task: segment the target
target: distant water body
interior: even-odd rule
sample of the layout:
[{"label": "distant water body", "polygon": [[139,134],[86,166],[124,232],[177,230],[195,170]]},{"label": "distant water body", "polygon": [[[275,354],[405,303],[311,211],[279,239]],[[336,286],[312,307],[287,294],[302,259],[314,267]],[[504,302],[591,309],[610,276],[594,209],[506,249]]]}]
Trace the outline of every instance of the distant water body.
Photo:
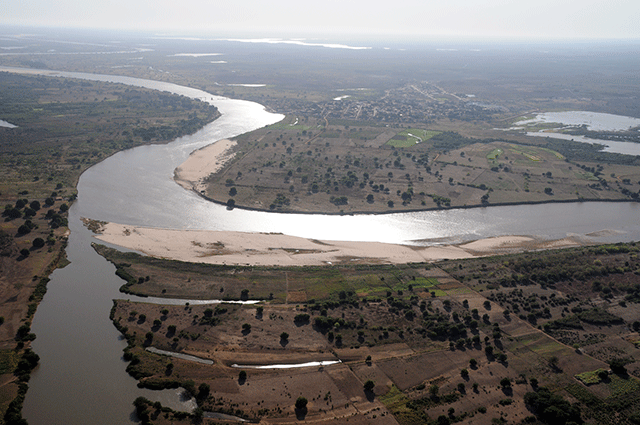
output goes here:
[{"label": "distant water body", "polygon": [[567,111],[563,112],[550,112],[539,114],[533,119],[524,121],[517,122],[517,125],[541,123],[558,123],[570,126],[579,126],[586,125],[589,130],[596,131],[625,131],[640,126],[640,119],[638,118],[609,114],[584,111]]},{"label": "distant water body", "polygon": [[566,111],[564,112],[551,112],[539,114],[533,119],[517,122],[515,128],[526,130],[527,126],[542,123],[557,123],[559,126],[555,129],[536,132],[527,132],[527,136],[542,137],[548,137],[584,143],[604,145],[603,151],[612,153],[616,153],[630,155],[640,155],[640,143],[607,140],[603,139],[596,139],[583,136],[567,134],[559,132],[562,128],[583,126],[592,131],[614,132],[627,131],[640,126],[640,119],[638,118],[602,113],[598,113],[586,111]]}]

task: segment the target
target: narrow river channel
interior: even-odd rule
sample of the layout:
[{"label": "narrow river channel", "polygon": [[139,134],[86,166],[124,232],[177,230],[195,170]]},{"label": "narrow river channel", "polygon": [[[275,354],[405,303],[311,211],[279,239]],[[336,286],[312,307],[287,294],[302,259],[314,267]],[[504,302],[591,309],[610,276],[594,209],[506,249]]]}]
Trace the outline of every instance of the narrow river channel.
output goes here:
[{"label": "narrow river channel", "polygon": [[[80,218],[84,217],[127,224],[179,229],[200,229],[275,232],[304,237],[339,240],[421,243],[459,242],[493,236],[516,234],[552,239],[573,236],[596,242],[640,240],[640,207],[634,203],[578,203],[499,207],[382,215],[339,216],[283,214],[237,210],[228,211],[223,207],[207,202],[172,182],[173,171],[193,151],[223,138],[231,137],[280,120],[280,115],[267,113],[261,105],[249,102],[220,98],[201,91],[171,84],[123,77],[41,71],[42,74],[116,82],[168,91],[213,102],[220,110],[223,116],[191,136],[183,137],[168,145],[145,146],[116,154],[84,172],[78,186],[78,201],[70,208],[69,223],[71,232],[67,252],[71,265],[54,272],[47,293],[34,318],[32,330],[38,335],[32,346],[41,358],[40,367],[33,373],[24,406],[24,415],[30,424],[127,424],[134,420],[132,402],[139,394],[176,408],[189,408],[175,391],[154,392],[137,389],[135,381],[126,374],[121,351],[126,345],[108,318],[113,299],[124,298],[117,290],[122,283],[115,275],[115,268],[91,249],[92,235],[81,223]],[[10,68],[0,69],[21,72]]]}]

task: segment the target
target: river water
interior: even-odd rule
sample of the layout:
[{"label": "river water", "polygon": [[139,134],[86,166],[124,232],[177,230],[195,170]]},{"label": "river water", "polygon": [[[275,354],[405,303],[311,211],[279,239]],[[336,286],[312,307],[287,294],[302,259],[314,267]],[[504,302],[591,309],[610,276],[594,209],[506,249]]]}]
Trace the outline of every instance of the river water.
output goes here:
[{"label": "river water", "polygon": [[[137,389],[135,381],[126,374],[121,351],[126,345],[108,318],[113,299],[124,297],[117,291],[122,281],[115,276],[115,268],[91,249],[92,235],[80,222],[82,217],[128,224],[180,229],[233,230],[255,232],[281,232],[290,235],[320,239],[395,242],[426,244],[466,241],[491,236],[515,234],[551,238],[577,236],[589,241],[627,241],[640,239],[640,206],[630,203],[578,203],[479,208],[473,209],[380,215],[339,216],[266,213],[236,209],[232,211],[204,200],[172,182],[173,171],[194,150],[223,138],[231,137],[280,120],[280,115],[267,113],[260,104],[220,98],[201,91],[166,83],[124,77],[28,70],[28,72],[121,83],[173,92],[215,103],[223,116],[193,135],[181,138],[168,145],[145,146],[116,154],[86,171],[78,183],[78,198],[69,211],[70,238],[67,252],[71,265],[52,274],[47,293],[33,320],[32,330],[38,335],[32,346],[41,358],[41,365],[33,373],[23,412],[30,424],[112,424],[129,423],[134,420],[132,402],[139,394],[177,408],[188,408],[173,391],[155,392]],[[10,68],[3,69],[14,72],[27,72]]]}]

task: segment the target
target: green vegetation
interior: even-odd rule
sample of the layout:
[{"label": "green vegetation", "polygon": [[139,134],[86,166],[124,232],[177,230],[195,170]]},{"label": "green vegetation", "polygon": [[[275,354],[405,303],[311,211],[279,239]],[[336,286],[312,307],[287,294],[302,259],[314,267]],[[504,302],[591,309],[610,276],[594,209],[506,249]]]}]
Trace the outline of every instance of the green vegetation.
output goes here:
[{"label": "green vegetation", "polygon": [[504,151],[502,149],[498,148],[493,150],[487,154],[487,159],[492,160],[492,161],[497,159]]},{"label": "green vegetation", "polygon": [[608,372],[604,369],[600,368],[593,371],[585,372],[576,375],[575,377],[580,381],[586,385],[591,385],[600,383],[604,379],[608,379]]},{"label": "green vegetation", "polygon": [[397,134],[388,141],[387,144],[396,148],[407,148],[426,141],[437,135],[443,133],[439,131],[428,130],[416,128],[410,128],[412,129],[405,130]]}]

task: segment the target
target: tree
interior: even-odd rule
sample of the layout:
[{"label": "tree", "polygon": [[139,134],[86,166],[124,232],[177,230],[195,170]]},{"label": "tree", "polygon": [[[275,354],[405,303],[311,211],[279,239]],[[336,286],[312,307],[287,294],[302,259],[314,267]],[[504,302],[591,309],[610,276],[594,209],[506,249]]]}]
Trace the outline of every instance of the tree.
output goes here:
[{"label": "tree", "polygon": [[373,203],[374,201],[374,196],[372,194],[368,194],[366,199],[368,203]]},{"label": "tree", "polygon": [[251,325],[247,323],[245,323],[242,325],[242,329],[244,333],[249,333],[251,330]]},{"label": "tree", "polygon": [[511,381],[509,378],[505,377],[500,380],[500,383],[501,387],[506,388],[510,387],[511,385]]},{"label": "tree", "polygon": [[22,217],[22,213],[19,209],[15,208],[11,208],[9,209],[5,209],[5,212],[4,210],[3,215],[5,215],[10,219],[15,219],[20,218]]},{"label": "tree", "polygon": [[429,387],[429,392],[431,396],[431,397],[436,398],[438,395],[439,391],[439,387],[435,384],[434,384]]},{"label": "tree", "polygon": [[41,248],[44,247],[45,243],[45,241],[41,238],[35,238],[32,243],[33,247],[37,248]]},{"label": "tree", "polygon": [[237,193],[237,189],[235,187],[231,187],[231,189],[229,191],[229,195],[231,196],[235,196]]},{"label": "tree", "polygon": [[235,200],[233,199],[229,199],[226,204],[228,209],[233,209],[235,206]]},{"label": "tree", "polygon": [[241,292],[241,299],[243,300],[247,300],[249,295],[249,290],[247,289],[243,289]]},{"label": "tree", "polygon": [[364,384],[363,387],[366,392],[372,392],[375,386],[375,382],[371,380],[367,380]]},{"label": "tree", "polygon": [[20,253],[23,257],[28,257],[30,255],[30,251],[27,249],[25,248],[21,250]]},{"label": "tree", "polygon": [[448,417],[444,415],[440,415],[437,419],[437,421],[438,425],[448,425],[451,423],[449,418]]},{"label": "tree", "polygon": [[282,341],[288,341],[289,335],[287,332],[282,332],[280,335],[281,342]]},{"label": "tree", "polygon": [[18,234],[23,235],[30,233],[31,229],[27,224],[22,224],[18,229]]},{"label": "tree", "polygon": [[239,372],[239,380],[242,382],[246,381],[247,377],[247,375],[246,371],[243,370]]},{"label": "tree", "polygon": [[553,191],[552,188],[548,187],[547,186],[544,190],[545,194],[550,195],[554,192]]},{"label": "tree", "polygon": [[295,408],[299,410],[306,410],[308,402],[308,401],[305,397],[299,396],[301,397],[298,397],[295,403]]},{"label": "tree", "polygon": [[620,375],[624,375],[628,372],[627,371],[625,367],[627,363],[628,362],[623,359],[616,358],[609,361],[609,365],[612,371],[613,372]]},{"label": "tree", "polygon": [[205,383],[202,383],[198,388],[198,397],[197,395],[198,400],[206,400],[209,395],[210,391],[210,385]]},{"label": "tree", "polygon": [[309,323],[310,315],[305,313],[299,313],[301,314],[297,314],[294,318],[294,322],[297,324],[302,324]]}]

